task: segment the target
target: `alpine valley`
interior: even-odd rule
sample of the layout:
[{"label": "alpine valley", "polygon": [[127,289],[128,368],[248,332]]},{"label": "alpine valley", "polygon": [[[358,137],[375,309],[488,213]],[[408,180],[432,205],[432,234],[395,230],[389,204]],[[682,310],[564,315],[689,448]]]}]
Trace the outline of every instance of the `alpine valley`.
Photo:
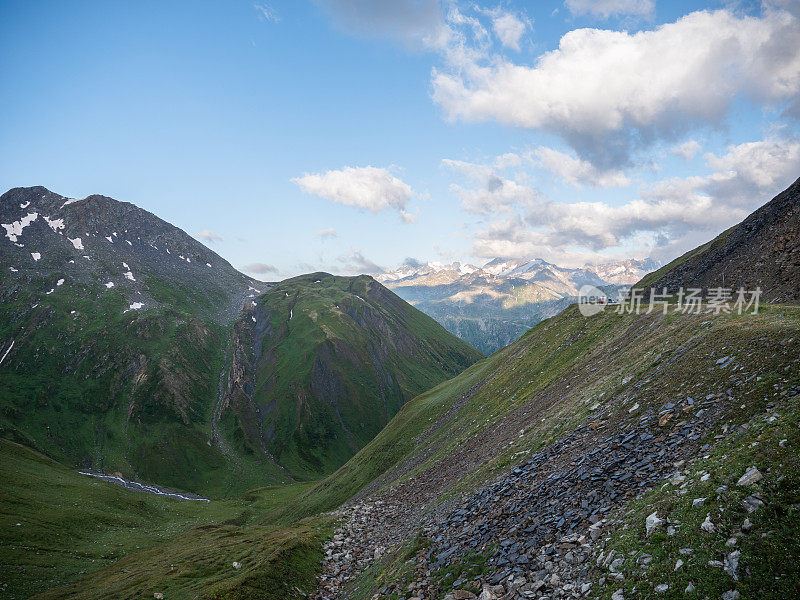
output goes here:
[{"label": "alpine valley", "polygon": [[[795,598],[800,588],[800,339],[800,180],[738,225],[664,267],[640,261],[565,270],[541,261],[494,260],[480,268],[466,265],[413,265],[375,279],[312,273],[269,285],[247,277],[190,236],[139,208],[101,196],[70,200],[40,187],[12,189],[0,198],[0,436],[0,590],[5,598],[76,599],[332,599],[503,600],[609,598]],[[571,299],[582,284],[668,289],[668,302],[637,311],[611,306],[585,317]],[[718,288],[724,285],[762,288],[759,310],[680,311],[679,287]]]}]

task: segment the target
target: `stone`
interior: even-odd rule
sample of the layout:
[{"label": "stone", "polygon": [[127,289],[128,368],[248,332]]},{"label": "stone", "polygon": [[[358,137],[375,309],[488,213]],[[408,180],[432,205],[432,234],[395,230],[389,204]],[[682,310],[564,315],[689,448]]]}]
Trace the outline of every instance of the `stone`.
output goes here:
[{"label": "stone", "polygon": [[624,600],[624,598],[623,589],[618,589],[612,594],[611,599],[612,600]]},{"label": "stone", "polygon": [[742,524],[741,528],[744,533],[748,533],[752,528],[752,523],[749,518],[745,518],[745,519]]},{"label": "stone", "polygon": [[701,530],[707,533],[715,533],[716,529],[710,518],[710,514],[707,514],[706,518],[700,526]]},{"label": "stone", "polygon": [[755,466],[750,466],[740,478],[737,483],[737,485],[742,486],[748,486],[752,485],[761,480],[763,476]]},{"label": "stone", "polygon": [[669,590],[669,585],[667,584],[659,584],[654,588],[657,593],[664,593]]},{"label": "stone", "polygon": [[235,561],[231,564],[233,568],[238,570],[239,569],[243,566],[242,565],[240,562]]},{"label": "stone", "polygon": [[736,581],[738,581],[738,576],[737,572],[739,564],[740,555],[741,555],[740,551],[736,550],[727,555],[724,562],[724,568],[730,577]]},{"label": "stone", "polygon": [[674,571],[676,571],[679,569],[683,566],[684,562],[682,559],[678,559],[674,568]]},{"label": "stone", "polygon": [[663,519],[659,518],[656,511],[646,517],[645,525],[646,527],[646,534],[647,536],[651,535],[653,531],[657,528],[662,526],[665,522]]},{"label": "stone", "polygon": [[472,592],[468,590],[457,589],[452,592],[454,600],[472,600],[476,599],[476,595]]},{"label": "stone", "polygon": [[676,485],[676,486],[682,483],[686,480],[686,476],[683,475],[679,473],[675,473],[669,480],[669,481],[672,485]]},{"label": "stone", "polygon": [[757,510],[764,504],[763,500],[757,495],[752,495],[747,497],[742,500],[742,505],[747,511],[749,513],[755,512]]},{"label": "stone", "polygon": [[687,594],[691,594],[695,592],[695,587],[693,583],[691,582],[690,582],[685,589],[685,593]]},{"label": "stone", "polygon": [[694,499],[692,503],[692,507],[695,507],[704,504],[704,503],[706,499],[705,497],[701,498],[698,498]]},{"label": "stone", "polygon": [[163,600],[164,598],[164,594],[160,592],[155,592],[153,595],[154,599],[157,600]]},{"label": "stone", "polygon": [[721,595],[722,600],[739,600],[740,596],[740,593],[736,590],[730,590],[726,592]]},{"label": "stone", "polygon": [[624,558],[617,558],[610,564],[609,569],[612,573],[616,573],[620,572],[620,569],[624,563]]}]

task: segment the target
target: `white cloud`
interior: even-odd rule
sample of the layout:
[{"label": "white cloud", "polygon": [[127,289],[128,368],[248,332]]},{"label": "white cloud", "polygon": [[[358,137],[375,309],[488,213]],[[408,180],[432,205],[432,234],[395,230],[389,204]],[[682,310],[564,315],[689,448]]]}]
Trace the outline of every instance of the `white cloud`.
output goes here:
[{"label": "white cloud", "polygon": [[214,243],[215,242],[223,241],[223,237],[216,233],[208,229],[206,229],[196,234],[196,237],[205,241]]},{"label": "white cloud", "polygon": [[558,49],[541,55],[533,65],[516,64],[503,57],[476,53],[455,52],[459,64],[446,55],[447,66],[432,71],[433,98],[451,120],[478,121],[492,120],[509,125],[557,133],[578,152],[579,156],[604,169],[629,164],[633,152],[661,137],[672,138],[699,124],[719,124],[736,98],[773,105],[796,100],[800,89],[800,24],[793,14],[767,6],[761,16],[739,16],[728,10],[695,12],[651,30],[634,32],[587,29],[572,30],[561,38]]},{"label": "white cloud", "polygon": [[740,144],[729,147],[727,153],[719,157],[710,153],[705,155],[706,161],[715,172],[708,178],[706,189],[715,196],[727,198],[730,204],[750,210],[756,205],[764,202],[763,194],[784,189],[800,175],[800,141],[787,139],[775,139]]},{"label": "white cloud", "polygon": [[608,18],[612,16],[626,15],[645,16],[650,15],[654,12],[655,6],[654,0],[566,0],[565,4],[573,15],[583,15],[590,14],[596,17]]},{"label": "white cloud", "polygon": [[[530,187],[524,203],[506,205],[506,215],[475,234],[473,248],[476,256],[541,257],[564,265],[581,264],[593,256],[596,261],[609,252],[621,252],[633,243],[646,251],[652,250],[659,259],[670,259],[738,222],[793,182],[800,173],[800,141],[789,139],[769,139],[732,146],[722,155],[706,154],[705,159],[711,171],[708,176],[674,177],[642,189],[638,197],[621,204],[598,202],[559,203],[543,197]],[[471,190],[473,194],[482,193],[482,188]]]},{"label": "white cloud", "polygon": [[343,205],[352,206],[375,212],[390,208],[397,210],[405,222],[409,218],[405,208],[415,194],[410,186],[393,175],[388,168],[366,167],[345,167],[339,170],[331,170],[317,174],[306,174],[302,177],[291,179],[307,193],[315,195]]},{"label": "white cloud", "polygon": [[569,155],[547,147],[540,147],[533,152],[546,169],[574,186],[587,185],[598,188],[624,187],[630,185],[630,181],[621,170],[602,171],[587,161],[575,158]]},{"label": "white cloud", "polygon": [[700,145],[697,141],[692,139],[679,145],[674,146],[671,151],[674,155],[682,157],[687,160],[692,160],[698,154],[701,149]]},{"label": "white cloud", "polygon": [[496,10],[491,12],[492,18],[492,29],[499,40],[504,47],[519,51],[520,49],[520,40],[525,31],[527,26],[524,21],[512,13],[499,10]]},{"label": "white cloud", "polygon": [[317,231],[315,235],[316,238],[323,239],[335,238],[338,237],[338,231],[334,228],[328,228]]},{"label": "white cloud", "polygon": [[539,191],[505,176],[501,172],[512,167],[521,165],[526,159],[516,154],[509,153],[498,157],[489,164],[483,164],[451,159],[443,159],[441,164],[467,178],[472,185],[464,186],[454,183],[449,186],[450,191],[461,200],[463,209],[472,214],[487,215],[510,210],[514,206],[528,206],[540,197]]}]

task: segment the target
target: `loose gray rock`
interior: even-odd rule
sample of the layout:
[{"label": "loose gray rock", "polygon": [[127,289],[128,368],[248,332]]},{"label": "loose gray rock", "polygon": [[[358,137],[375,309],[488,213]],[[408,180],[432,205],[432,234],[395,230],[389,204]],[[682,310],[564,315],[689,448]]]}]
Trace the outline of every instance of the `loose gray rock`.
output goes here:
[{"label": "loose gray rock", "polygon": [[729,553],[725,559],[725,571],[736,581],[738,581],[738,576],[737,572],[741,553],[739,550]]},{"label": "loose gray rock", "polygon": [[742,486],[749,486],[761,480],[763,476],[755,466],[750,466],[740,478],[737,483],[737,485]]},{"label": "loose gray rock", "polygon": [[666,521],[660,518],[659,518],[656,511],[646,517],[645,525],[646,527],[646,535],[649,536],[657,528],[662,526]]},{"label": "loose gray rock", "polygon": [[715,533],[716,529],[710,518],[710,512],[704,521],[700,526],[701,530],[707,533]]}]

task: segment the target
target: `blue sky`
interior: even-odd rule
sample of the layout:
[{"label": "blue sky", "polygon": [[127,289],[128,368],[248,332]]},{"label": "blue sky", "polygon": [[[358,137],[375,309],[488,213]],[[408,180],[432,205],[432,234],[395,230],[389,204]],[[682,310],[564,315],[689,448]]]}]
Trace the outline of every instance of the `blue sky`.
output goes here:
[{"label": "blue sky", "polygon": [[507,2],[416,0],[363,0],[184,2],[4,2],[0,1],[4,34],[0,43],[0,188],[40,185],[72,198],[98,193],[138,204],[199,238],[238,267],[268,281],[315,269],[348,274],[395,267],[405,260],[485,262],[494,256],[539,257],[566,266],[630,257],[670,259],[738,221],[800,176],[800,31],[798,2],[660,2],[656,0],[586,0]]}]

